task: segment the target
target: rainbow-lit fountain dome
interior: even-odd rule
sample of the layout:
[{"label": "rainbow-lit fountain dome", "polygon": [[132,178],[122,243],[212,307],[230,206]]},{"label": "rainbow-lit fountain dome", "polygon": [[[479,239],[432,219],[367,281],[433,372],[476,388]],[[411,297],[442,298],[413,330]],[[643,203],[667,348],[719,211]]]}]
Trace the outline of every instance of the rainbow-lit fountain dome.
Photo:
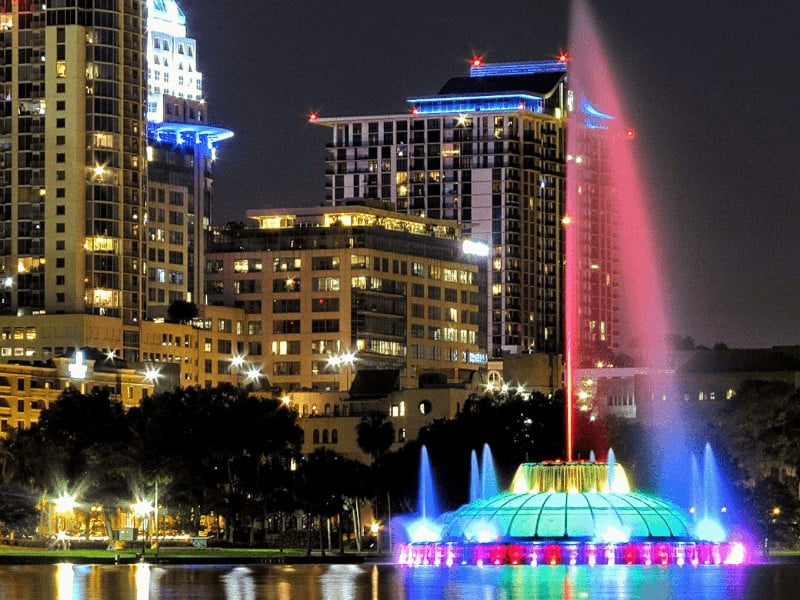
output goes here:
[{"label": "rainbow-lit fountain dome", "polygon": [[624,468],[615,462],[611,452],[607,462],[562,462],[526,463],[520,465],[508,491],[477,498],[455,510],[434,519],[426,517],[408,527],[411,541],[400,547],[399,562],[409,565],[502,564],[554,565],[559,564],[660,564],[738,564],[744,561],[744,547],[740,544],[698,537],[693,519],[671,502],[645,493],[631,491]]}]

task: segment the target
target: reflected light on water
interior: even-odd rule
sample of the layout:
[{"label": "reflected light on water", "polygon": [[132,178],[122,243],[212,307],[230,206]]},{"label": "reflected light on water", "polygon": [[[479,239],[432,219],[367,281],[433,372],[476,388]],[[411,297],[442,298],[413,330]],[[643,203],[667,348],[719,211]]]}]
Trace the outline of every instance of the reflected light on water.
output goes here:
[{"label": "reflected light on water", "polygon": [[251,569],[244,567],[237,567],[223,577],[226,595],[226,600],[255,600],[256,596],[254,583]]},{"label": "reflected light on water", "polygon": [[73,600],[74,573],[72,564],[68,563],[60,563],[56,565],[55,577],[56,583],[56,600]]},{"label": "reflected light on water", "polygon": [[662,567],[618,564],[613,566],[566,565],[529,567],[523,566],[454,566],[450,569],[429,567],[408,568],[391,565],[301,565],[293,566],[254,565],[247,568],[203,565],[53,565],[0,565],[0,600],[141,600],[145,599],[246,600],[268,599],[277,600],[415,600],[419,599],[462,600],[466,598],[480,600],[620,600],[624,598],[645,598],[649,600],[723,600],[746,597],[755,600],[796,598],[800,583],[800,571],[796,563],[717,567],[688,567],[683,567]]},{"label": "reflected light on water", "polygon": [[150,594],[151,569],[149,563],[140,563],[136,565],[135,576],[136,596],[136,600],[149,600]]},{"label": "reflected light on water", "polygon": [[277,585],[277,594],[278,600],[292,600],[292,588],[291,584],[287,581],[279,581]]},{"label": "reflected light on water", "polygon": [[325,574],[321,579],[320,584],[323,598],[334,598],[337,600],[355,600],[356,596],[357,584],[356,580],[359,575],[364,574],[364,569],[356,565],[331,565]]}]

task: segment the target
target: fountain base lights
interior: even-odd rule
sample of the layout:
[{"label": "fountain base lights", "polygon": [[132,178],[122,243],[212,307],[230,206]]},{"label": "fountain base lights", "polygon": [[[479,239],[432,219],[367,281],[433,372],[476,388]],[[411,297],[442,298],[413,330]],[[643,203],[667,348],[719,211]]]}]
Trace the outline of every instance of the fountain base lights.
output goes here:
[{"label": "fountain base lights", "polygon": [[745,548],[740,542],[720,541],[721,526],[715,527],[713,539],[709,539],[680,508],[666,500],[630,489],[623,467],[615,462],[610,451],[608,462],[528,463],[520,465],[509,490],[487,497],[477,498],[455,510],[430,521],[431,515],[426,516],[425,536],[417,537],[414,520],[408,526],[409,542],[399,545],[398,563],[411,566],[501,565],[718,565],[745,563]]},{"label": "fountain base lights", "polygon": [[744,546],[738,542],[665,542],[633,541],[623,544],[549,540],[534,542],[503,542],[485,543],[451,542],[410,543],[401,545],[398,563],[409,566],[500,565],[590,565],[678,565],[736,565],[745,562]]}]

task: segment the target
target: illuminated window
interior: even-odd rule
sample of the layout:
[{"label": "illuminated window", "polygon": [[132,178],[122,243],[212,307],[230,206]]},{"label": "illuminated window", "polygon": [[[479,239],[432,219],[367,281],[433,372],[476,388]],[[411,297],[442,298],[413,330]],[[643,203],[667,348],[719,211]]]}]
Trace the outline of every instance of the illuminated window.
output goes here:
[{"label": "illuminated window", "polygon": [[370,263],[370,259],[368,256],[360,255],[351,255],[351,269],[365,269],[369,268]]},{"label": "illuminated window", "polygon": [[300,258],[275,258],[273,261],[273,272],[296,271],[300,270],[302,262]]},{"label": "illuminated window", "polygon": [[66,78],[67,74],[67,65],[66,61],[56,61],[56,74],[57,78]]},{"label": "illuminated window", "polygon": [[114,138],[113,134],[107,133],[93,133],[93,142],[95,147],[108,148],[114,148]]},{"label": "illuminated window", "polygon": [[340,291],[340,278],[336,277],[318,277],[312,279],[312,291]]}]

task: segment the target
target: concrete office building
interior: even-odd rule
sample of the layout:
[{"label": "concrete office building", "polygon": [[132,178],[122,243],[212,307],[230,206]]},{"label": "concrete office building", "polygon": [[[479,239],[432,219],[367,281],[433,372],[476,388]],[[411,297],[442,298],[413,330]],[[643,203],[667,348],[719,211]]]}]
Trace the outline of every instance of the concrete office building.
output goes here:
[{"label": "concrete office building", "polygon": [[468,381],[486,364],[485,331],[481,317],[485,258],[469,253],[476,245],[462,242],[456,223],[408,215],[366,205],[247,211],[259,227],[219,230],[206,257],[206,291],[209,304],[235,305],[247,312],[248,362],[260,366],[272,385],[288,390],[348,390],[354,371],[363,368],[400,369],[402,387],[416,387],[419,374],[436,370],[450,381]]}]

